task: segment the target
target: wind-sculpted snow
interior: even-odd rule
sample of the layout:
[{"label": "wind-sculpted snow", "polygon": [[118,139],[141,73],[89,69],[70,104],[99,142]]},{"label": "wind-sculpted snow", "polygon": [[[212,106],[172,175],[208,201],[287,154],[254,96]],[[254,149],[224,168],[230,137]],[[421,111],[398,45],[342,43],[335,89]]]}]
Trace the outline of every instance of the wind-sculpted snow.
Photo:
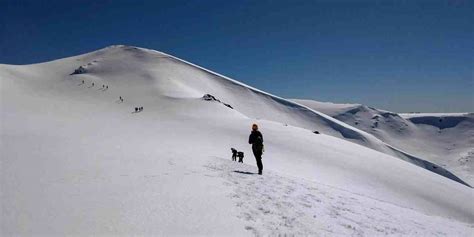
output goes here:
[{"label": "wind-sculpted snow", "polygon": [[391,112],[380,110],[362,105],[348,104],[337,104],[305,100],[294,100],[299,103],[304,104],[316,110],[320,110],[337,119],[372,134],[390,145],[399,149],[394,148],[394,152],[398,152],[406,155],[397,156],[444,176],[449,177],[462,183],[474,184],[474,165],[472,161],[467,161],[462,157],[469,157],[467,154],[472,151],[474,144],[474,114],[470,113],[447,113],[443,114],[431,113],[420,113],[398,114]]},{"label": "wind-sculpted snow", "polygon": [[[98,235],[119,236],[144,235],[153,236],[212,235],[261,235],[282,233],[308,235],[315,233],[371,235],[384,234],[432,234],[436,231],[455,236],[468,235],[474,222],[474,208],[470,203],[474,194],[471,188],[389,155],[370,148],[391,149],[376,138],[319,112],[268,94],[186,63],[163,53],[129,46],[115,46],[79,56],[39,64],[20,66],[0,65],[1,125],[0,136],[0,181],[1,189],[0,236],[85,236]],[[251,148],[247,141],[252,123],[258,123],[265,138],[264,168],[263,176],[249,175],[255,165]],[[231,163],[230,147],[245,152],[244,164]],[[233,110],[216,102],[201,99],[205,93],[233,106]],[[69,75],[82,65],[89,65],[84,73]],[[470,163],[470,153],[465,153],[462,162]],[[144,107],[143,111],[136,113],[134,107]],[[341,132],[355,138],[343,139]]]},{"label": "wind-sculpted snow", "polygon": [[[438,165],[433,163],[416,157],[407,153],[402,153],[400,157],[406,157],[406,161],[417,165],[418,166],[422,167],[432,172],[451,179],[455,181],[470,187],[472,187],[471,185],[465,182],[448,170],[442,168]],[[400,150],[393,148],[394,153],[395,152],[401,152]]]},{"label": "wind-sculpted snow", "polygon": [[462,122],[466,123],[468,127],[474,127],[474,114],[470,114],[472,115],[456,116],[417,116],[408,118],[408,121],[409,120],[415,124],[421,124],[430,125],[436,127],[440,129],[452,128],[457,126]]}]

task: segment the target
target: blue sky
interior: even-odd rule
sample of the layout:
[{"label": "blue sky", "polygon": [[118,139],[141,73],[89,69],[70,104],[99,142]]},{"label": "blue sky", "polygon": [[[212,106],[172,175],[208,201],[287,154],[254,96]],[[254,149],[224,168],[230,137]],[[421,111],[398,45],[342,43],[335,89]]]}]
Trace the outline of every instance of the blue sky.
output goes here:
[{"label": "blue sky", "polygon": [[463,0],[429,1],[359,1],[355,0],[313,1],[140,1],[46,1],[17,1],[0,0],[0,64],[28,64],[71,56],[95,50],[114,44],[132,45],[159,50],[179,57],[269,92],[286,98],[302,98],[336,102],[360,103],[397,112],[419,111],[426,112],[449,112],[474,111],[474,1]]}]

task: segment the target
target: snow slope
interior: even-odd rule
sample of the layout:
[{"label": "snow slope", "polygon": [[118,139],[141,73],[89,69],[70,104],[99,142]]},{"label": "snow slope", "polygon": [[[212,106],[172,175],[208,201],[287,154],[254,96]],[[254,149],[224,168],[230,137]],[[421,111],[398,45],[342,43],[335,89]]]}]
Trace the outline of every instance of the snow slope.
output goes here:
[{"label": "snow slope", "polygon": [[[40,64],[20,66],[0,65],[1,117],[0,161],[1,189],[1,231],[2,235],[218,235],[318,234],[322,235],[437,234],[467,236],[473,233],[474,207],[470,204],[474,193],[470,187],[368,147],[384,149],[385,144],[361,131],[357,136],[364,146],[343,139],[338,127],[359,132],[325,115],[317,117],[313,111],[259,91],[157,51],[125,46],[114,46],[87,54]],[[264,177],[252,174],[255,169],[250,147],[246,142],[252,122],[258,122],[265,137]],[[244,164],[230,162],[230,146],[246,152]],[[235,109],[231,109],[219,103],[200,99],[207,92]],[[69,75],[82,65],[86,73]],[[144,106],[143,112],[133,113],[133,107]],[[311,129],[319,129],[324,134],[314,135]],[[107,90],[102,90],[102,85],[109,85]],[[120,95],[125,99],[123,103],[118,100]]]},{"label": "snow slope", "polygon": [[[153,80],[153,86],[160,95],[178,98],[198,98],[205,94],[210,93],[224,103],[229,104],[246,117],[258,119],[265,119],[279,122],[283,124],[296,126],[342,138],[397,157],[441,175],[467,185],[465,182],[447,170],[432,163],[418,158],[405,152],[389,146],[372,135],[343,123],[325,114],[248,86],[234,80],[172,56],[152,50],[126,46],[114,46],[94,52],[82,58],[83,63],[80,67],[89,72],[95,74],[114,75],[119,74],[123,79],[116,79],[129,85],[129,76],[137,80]],[[107,61],[100,63],[99,69],[96,65],[100,62],[102,54],[107,54]],[[140,72],[136,72],[136,68],[140,68]]]},{"label": "snow slope", "polygon": [[327,114],[334,118],[372,134],[383,141],[391,145],[416,156],[430,161],[451,171],[463,180],[470,184],[474,184],[474,113],[420,113],[398,114],[369,107],[357,104],[337,104],[307,100],[292,100],[296,102]]}]

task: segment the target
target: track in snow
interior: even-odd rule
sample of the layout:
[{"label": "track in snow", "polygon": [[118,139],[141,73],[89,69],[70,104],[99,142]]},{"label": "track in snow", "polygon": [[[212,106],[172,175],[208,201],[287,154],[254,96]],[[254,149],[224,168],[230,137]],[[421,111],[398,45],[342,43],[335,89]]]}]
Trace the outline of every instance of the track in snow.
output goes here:
[{"label": "track in snow", "polygon": [[438,236],[448,236],[456,233],[456,236],[467,236],[474,232],[474,225],[467,224],[440,217],[427,215],[419,211],[380,200],[360,194],[319,183],[290,177],[286,177],[272,171],[264,170],[264,175],[260,176],[256,174],[256,168],[245,164],[227,161],[216,157],[205,167],[212,171],[213,176],[222,178],[224,186],[232,186],[233,192],[228,195],[240,210],[239,218],[246,223],[245,229],[257,236],[304,235],[327,236],[377,236],[381,235]]}]

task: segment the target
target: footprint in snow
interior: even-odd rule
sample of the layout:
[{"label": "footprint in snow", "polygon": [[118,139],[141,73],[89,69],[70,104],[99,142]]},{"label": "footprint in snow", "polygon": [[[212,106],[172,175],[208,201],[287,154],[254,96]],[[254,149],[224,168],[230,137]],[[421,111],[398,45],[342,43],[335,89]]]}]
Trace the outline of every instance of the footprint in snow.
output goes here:
[{"label": "footprint in snow", "polygon": [[[443,220],[444,225],[439,225],[438,217],[428,216],[411,209],[402,207],[365,196],[338,189],[330,186],[309,181],[286,177],[267,170],[263,176],[253,175],[254,166],[234,163],[222,158],[216,158],[205,166],[212,174],[203,174],[222,178],[225,186],[233,187],[233,191],[228,196],[240,211],[238,217],[247,223],[244,228],[255,236],[318,236],[326,234],[344,236],[408,235],[412,236],[427,235],[444,235],[448,233],[456,233],[460,236],[467,232],[463,229],[459,230],[459,223]],[[411,221],[418,220],[418,224]]]}]

